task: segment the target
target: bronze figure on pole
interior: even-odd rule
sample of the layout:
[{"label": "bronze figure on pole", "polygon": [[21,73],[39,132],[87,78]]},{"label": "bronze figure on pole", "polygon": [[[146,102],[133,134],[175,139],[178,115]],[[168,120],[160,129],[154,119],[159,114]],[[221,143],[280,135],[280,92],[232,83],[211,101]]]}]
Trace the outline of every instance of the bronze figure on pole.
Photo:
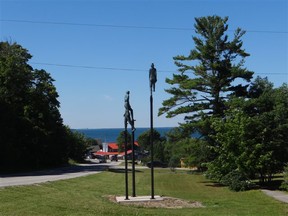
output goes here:
[{"label": "bronze figure on pole", "polygon": [[132,109],[130,104],[129,97],[130,91],[127,91],[125,97],[124,101],[125,113],[124,112],[125,125],[127,125],[127,121],[131,126],[133,132],[135,130],[134,123],[135,119],[134,121],[133,110],[134,109]]},{"label": "bronze figure on pole", "polygon": [[151,67],[149,71],[150,88],[151,94],[153,89],[153,92],[155,92],[155,84],[157,81],[157,71],[155,67],[154,66],[154,62],[153,64],[152,62]]},{"label": "bronze figure on pole", "polygon": [[157,71],[152,62],[149,72],[150,90],[150,145],[151,167],[151,199],[154,199],[154,158],[153,133],[154,129],[153,128],[153,95],[152,91],[155,92],[155,85],[157,81]]},{"label": "bronze figure on pole", "polygon": [[129,97],[130,92],[128,91],[127,91],[124,99],[124,103],[125,111],[124,115],[125,135],[125,178],[126,196],[126,200],[128,200],[128,171],[127,152],[128,148],[127,141],[127,135],[128,135],[127,131],[127,127],[128,123],[131,125],[132,135],[132,144],[131,142],[132,150],[132,197],[135,197],[136,195],[135,176],[135,157],[134,140],[135,136],[134,135],[135,129],[136,131],[134,124],[135,121],[134,118],[133,110],[130,104],[130,100],[129,102],[130,96]]}]

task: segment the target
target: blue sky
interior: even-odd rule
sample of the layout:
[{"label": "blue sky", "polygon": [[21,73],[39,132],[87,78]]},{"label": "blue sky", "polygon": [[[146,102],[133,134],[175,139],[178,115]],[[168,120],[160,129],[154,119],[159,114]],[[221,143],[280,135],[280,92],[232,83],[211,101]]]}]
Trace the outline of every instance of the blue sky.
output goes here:
[{"label": "blue sky", "polygon": [[50,73],[55,80],[55,85],[60,96],[61,107],[60,111],[65,124],[73,128],[119,128],[123,127],[124,100],[125,92],[130,89],[130,102],[133,109],[137,127],[149,127],[150,123],[149,115],[149,88],[148,71],[153,61],[158,71],[158,80],[154,97],[154,127],[176,126],[184,120],[180,117],[168,119],[163,116],[157,118],[157,112],[161,105],[162,101],[170,97],[164,90],[170,87],[165,82],[166,77],[170,78],[177,69],[172,58],[177,55],[187,55],[194,46],[192,36],[196,34],[193,30],[194,18],[209,15],[229,16],[229,34],[233,35],[233,30],[239,27],[247,31],[243,39],[243,48],[252,55],[246,59],[245,66],[257,75],[268,78],[277,87],[288,80],[288,1],[284,0],[241,0],[220,0],[186,1],[182,0],[166,1],[162,0],[100,1],[37,0],[6,1],[0,0],[0,39],[19,43],[28,50],[33,56],[30,63],[34,68],[43,69]]}]

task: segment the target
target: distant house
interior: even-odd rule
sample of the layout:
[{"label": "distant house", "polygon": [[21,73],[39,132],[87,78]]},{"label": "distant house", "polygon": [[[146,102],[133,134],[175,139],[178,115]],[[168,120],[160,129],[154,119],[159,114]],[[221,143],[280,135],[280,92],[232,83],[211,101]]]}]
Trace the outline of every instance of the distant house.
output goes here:
[{"label": "distant house", "polygon": [[117,143],[108,143],[108,152],[118,152],[118,148],[119,150],[118,145]]},{"label": "distant house", "polygon": [[[93,153],[95,155],[104,155],[108,157],[110,156],[110,157],[114,155],[118,155],[118,157],[123,157],[125,154],[124,150],[123,152],[118,152],[119,148],[117,143],[103,143],[102,146],[103,144],[103,149]],[[134,145],[136,146],[136,150],[139,146],[139,144],[138,142],[134,142]],[[128,155],[132,153],[132,150],[131,149],[127,150],[127,152]]]}]

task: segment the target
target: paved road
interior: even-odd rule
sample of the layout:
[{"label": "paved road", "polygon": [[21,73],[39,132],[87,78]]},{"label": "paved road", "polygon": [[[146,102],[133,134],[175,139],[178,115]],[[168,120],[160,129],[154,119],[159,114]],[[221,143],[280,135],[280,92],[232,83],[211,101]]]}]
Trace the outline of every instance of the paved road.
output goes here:
[{"label": "paved road", "polygon": [[101,172],[109,167],[111,167],[119,165],[119,162],[108,162],[110,163],[96,164],[98,163],[85,164],[81,164],[73,166],[65,167],[51,170],[39,171],[35,172],[25,173],[6,175],[0,175],[0,187],[4,187],[22,185],[27,185],[46,182],[51,181],[55,181],[64,179],[68,179],[77,177],[84,176]]},{"label": "paved road", "polygon": [[269,196],[270,196],[282,202],[288,203],[288,194],[284,192],[278,191],[266,190],[262,190],[262,192],[263,192]]}]

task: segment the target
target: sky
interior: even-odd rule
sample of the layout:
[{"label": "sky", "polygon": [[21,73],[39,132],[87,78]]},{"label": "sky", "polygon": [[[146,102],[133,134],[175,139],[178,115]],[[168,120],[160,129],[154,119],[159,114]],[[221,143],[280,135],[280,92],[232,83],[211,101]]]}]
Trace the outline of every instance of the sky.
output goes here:
[{"label": "sky", "polygon": [[172,57],[179,55],[187,55],[194,47],[192,37],[197,36],[194,30],[195,17],[215,15],[223,17],[228,16],[228,33],[231,39],[234,31],[238,27],[247,31],[243,38],[243,48],[251,55],[246,59],[245,66],[248,70],[256,72],[254,76],[266,77],[277,87],[288,81],[288,1],[282,0],[178,0],[171,1],[157,0],[107,0],[103,1],[97,0],[19,0],[0,0],[0,41],[16,42],[26,48],[33,57],[28,63],[35,69],[43,69],[50,73],[55,80],[54,84],[59,94],[60,110],[64,123],[71,128],[124,128],[124,99],[126,91],[130,90],[130,104],[134,111],[135,127],[150,127],[150,95],[148,73],[152,62],[157,69],[158,80],[156,84],[156,90],[153,94],[153,105],[154,127],[174,127],[184,121],[182,116],[169,119],[163,115],[158,118],[158,109],[162,106],[162,102],[171,96],[164,91],[171,87],[165,82],[165,78],[172,78],[173,73],[178,73]]}]

